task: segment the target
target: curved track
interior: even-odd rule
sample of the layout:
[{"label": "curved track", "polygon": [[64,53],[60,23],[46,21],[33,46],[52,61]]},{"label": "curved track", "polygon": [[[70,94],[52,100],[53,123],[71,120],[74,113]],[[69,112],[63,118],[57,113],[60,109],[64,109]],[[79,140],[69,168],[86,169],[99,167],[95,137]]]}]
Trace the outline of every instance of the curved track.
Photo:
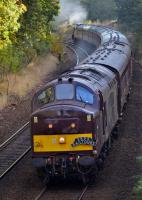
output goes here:
[{"label": "curved track", "polygon": [[74,43],[76,42],[70,42],[66,45],[72,52],[73,50],[73,52],[76,57],[76,65],[79,65],[83,60],[94,52],[96,48],[95,46],[90,44],[86,42],[81,42],[83,43],[79,42]]},{"label": "curved track", "polygon": [[88,57],[90,53],[89,53],[83,48],[79,46],[74,43],[70,43],[70,44],[66,46],[69,48],[75,53],[76,57],[76,65],[79,65],[83,59],[84,60],[87,56]]}]

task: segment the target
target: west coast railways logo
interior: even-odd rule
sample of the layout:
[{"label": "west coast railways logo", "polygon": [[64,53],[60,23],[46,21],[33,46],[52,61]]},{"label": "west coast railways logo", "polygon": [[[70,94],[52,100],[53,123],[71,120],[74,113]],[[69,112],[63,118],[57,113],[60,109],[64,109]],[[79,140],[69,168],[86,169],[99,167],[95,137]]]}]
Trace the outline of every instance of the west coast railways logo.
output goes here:
[{"label": "west coast railways logo", "polygon": [[70,145],[73,147],[80,145],[90,145],[94,147],[96,147],[96,140],[95,142],[92,138],[86,137],[78,137],[80,138],[75,138],[74,142]]}]

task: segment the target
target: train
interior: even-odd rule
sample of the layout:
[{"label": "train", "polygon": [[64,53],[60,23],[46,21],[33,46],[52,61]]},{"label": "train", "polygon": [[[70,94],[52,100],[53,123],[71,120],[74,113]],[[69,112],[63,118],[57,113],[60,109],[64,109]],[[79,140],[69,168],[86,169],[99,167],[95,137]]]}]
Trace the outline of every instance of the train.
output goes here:
[{"label": "train", "polygon": [[123,110],[130,92],[130,83],[132,75],[132,67],[131,46],[127,38],[121,33],[109,27],[91,24],[77,24],[73,30],[72,39],[75,43],[77,41],[79,42],[84,41],[88,43],[96,45],[97,49],[89,56],[78,65],[63,73],[56,79],[49,82],[34,95],[32,102],[31,127],[31,140],[33,164],[41,175],[48,180],[58,176],[63,178],[75,176],[79,177],[83,182],[87,182],[88,178],[97,172],[101,168],[105,158],[111,146],[112,138],[117,135],[117,128],[123,113]]}]

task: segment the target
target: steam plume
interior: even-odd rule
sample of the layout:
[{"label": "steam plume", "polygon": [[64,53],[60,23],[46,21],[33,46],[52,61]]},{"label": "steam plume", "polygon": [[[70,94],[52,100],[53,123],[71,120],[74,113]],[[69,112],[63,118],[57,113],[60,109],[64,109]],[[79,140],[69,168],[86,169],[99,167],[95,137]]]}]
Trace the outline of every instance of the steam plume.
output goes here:
[{"label": "steam plume", "polygon": [[78,1],[74,0],[70,1],[72,0],[60,0],[60,5],[61,9],[60,10],[60,14],[58,18],[57,19],[58,23],[59,22],[69,21],[71,24],[75,23],[79,23],[84,21],[87,17],[87,12],[85,8],[80,4],[79,0]]}]

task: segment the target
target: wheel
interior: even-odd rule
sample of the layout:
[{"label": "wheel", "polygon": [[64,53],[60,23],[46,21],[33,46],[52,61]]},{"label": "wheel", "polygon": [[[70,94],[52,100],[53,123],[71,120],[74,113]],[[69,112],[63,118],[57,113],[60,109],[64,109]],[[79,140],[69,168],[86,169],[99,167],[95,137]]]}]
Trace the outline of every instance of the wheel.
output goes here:
[{"label": "wheel", "polygon": [[112,135],[114,139],[118,139],[118,135],[119,137],[118,132],[118,125],[117,125],[112,132]]},{"label": "wheel", "polygon": [[83,184],[83,185],[87,185],[88,184],[90,179],[88,174],[82,174],[81,177]]},{"label": "wheel", "polygon": [[107,149],[108,151],[106,152],[109,152],[112,146],[112,137],[110,135],[107,142]]},{"label": "wheel", "polygon": [[97,166],[98,170],[103,170],[104,166],[104,161],[100,156],[97,161]]}]

